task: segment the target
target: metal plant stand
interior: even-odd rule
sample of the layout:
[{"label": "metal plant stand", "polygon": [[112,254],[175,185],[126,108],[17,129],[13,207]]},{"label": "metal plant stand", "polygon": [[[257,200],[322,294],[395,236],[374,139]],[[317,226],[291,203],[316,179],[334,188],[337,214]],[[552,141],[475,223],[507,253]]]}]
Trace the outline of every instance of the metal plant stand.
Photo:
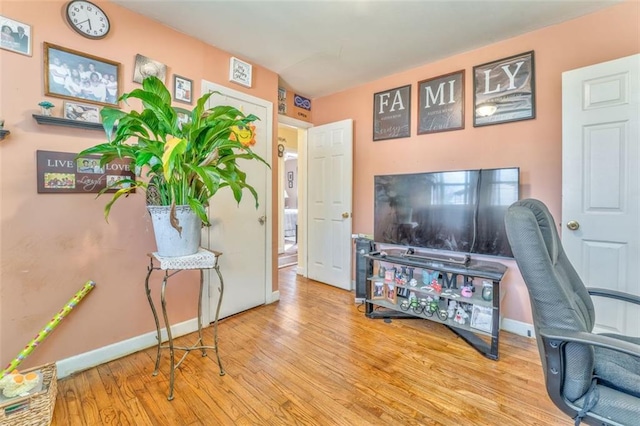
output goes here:
[{"label": "metal plant stand", "polygon": [[[169,349],[170,359],[170,375],[168,400],[173,400],[175,370],[192,350],[202,350],[202,357],[207,356],[206,349],[214,349],[216,354],[221,377],[225,374],[219,354],[218,333],[218,322],[224,288],[224,284],[218,261],[222,253],[200,248],[198,252],[193,255],[177,257],[164,257],[155,252],[148,254],[150,261],[145,282],[145,288],[148,300],[155,320],[157,335],[157,355],[153,376],[158,375],[161,353],[161,349]],[[171,326],[167,315],[165,293],[167,283],[169,278],[184,270],[193,270],[200,269],[200,286],[198,302],[198,331],[199,337],[194,345],[187,347],[174,345],[171,330]],[[215,269],[220,282],[219,297],[213,326],[214,332],[214,346],[204,346],[202,327],[202,301],[205,269]],[[164,276],[161,287],[161,297],[162,313],[169,343],[162,346],[160,325],[157,311],[153,302],[149,285],[150,276],[154,270],[164,270]],[[181,350],[186,351],[176,364],[173,350]],[[153,264],[157,262],[159,266]]]}]

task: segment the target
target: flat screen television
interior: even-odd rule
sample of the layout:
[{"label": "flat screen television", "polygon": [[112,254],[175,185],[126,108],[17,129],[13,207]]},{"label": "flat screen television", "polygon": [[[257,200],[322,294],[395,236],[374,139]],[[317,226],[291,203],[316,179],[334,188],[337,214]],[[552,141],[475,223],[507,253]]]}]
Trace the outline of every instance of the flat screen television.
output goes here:
[{"label": "flat screen television", "polygon": [[508,207],[519,198],[519,167],[494,169],[483,169],[375,176],[374,242],[420,248],[505,257],[513,257],[505,231],[504,216]]}]

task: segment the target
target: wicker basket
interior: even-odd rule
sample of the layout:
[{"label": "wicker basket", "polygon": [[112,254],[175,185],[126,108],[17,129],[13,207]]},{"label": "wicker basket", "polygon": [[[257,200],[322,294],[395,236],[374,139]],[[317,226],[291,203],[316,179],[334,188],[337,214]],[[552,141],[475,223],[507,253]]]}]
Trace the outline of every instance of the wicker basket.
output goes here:
[{"label": "wicker basket", "polygon": [[50,425],[52,420],[57,394],[57,375],[55,362],[20,372],[23,373],[40,370],[43,380],[43,385],[42,390],[33,394],[23,397],[15,398],[0,405],[0,426],[35,426]]}]

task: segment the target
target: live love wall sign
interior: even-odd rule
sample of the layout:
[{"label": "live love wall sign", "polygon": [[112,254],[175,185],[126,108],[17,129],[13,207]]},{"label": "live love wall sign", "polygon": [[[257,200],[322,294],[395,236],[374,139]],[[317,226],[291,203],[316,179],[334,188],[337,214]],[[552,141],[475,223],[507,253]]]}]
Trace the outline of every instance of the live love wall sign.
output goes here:
[{"label": "live love wall sign", "polygon": [[108,192],[114,192],[130,184],[121,181],[126,180],[135,180],[135,175],[131,169],[130,160],[123,160],[117,159],[101,167],[98,155],[76,158],[77,154],[71,153],[47,151],[37,151],[37,183],[38,193],[97,193],[109,186]]}]

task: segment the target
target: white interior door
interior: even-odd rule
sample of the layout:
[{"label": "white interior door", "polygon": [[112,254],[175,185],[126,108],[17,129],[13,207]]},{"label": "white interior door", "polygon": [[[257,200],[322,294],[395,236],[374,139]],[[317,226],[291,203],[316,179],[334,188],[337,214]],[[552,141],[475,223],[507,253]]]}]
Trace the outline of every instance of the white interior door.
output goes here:
[{"label": "white interior door", "polygon": [[[612,289],[640,295],[640,152],[639,107],[640,85],[640,54],[624,58],[563,73],[563,175],[562,240],[567,254],[587,286]],[[595,297],[596,315],[596,331],[640,336],[640,307]],[[568,224],[579,226],[574,230],[567,228]]]},{"label": "white interior door", "polygon": [[[206,247],[223,253],[219,262],[225,285],[220,314],[221,318],[270,302],[272,286],[271,272],[271,219],[267,214],[271,209],[271,170],[262,163],[255,161],[238,160],[238,164],[247,175],[247,182],[255,188],[258,194],[259,208],[255,209],[255,202],[250,192],[246,191],[239,206],[234,199],[231,190],[224,188],[212,199],[208,212],[212,226],[203,230],[203,243]],[[256,129],[256,144],[251,148],[268,162],[271,157],[272,131],[272,103],[213,83],[203,81],[202,89],[204,94],[212,90],[222,93],[211,95],[208,106],[230,105],[239,109],[245,114],[253,114],[260,118],[254,122]],[[214,273],[208,273],[209,311],[206,319],[213,321],[218,300],[218,276]]]},{"label": "white interior door", "polygon": [[310,128],[308,134],[307,217],[308,237],[307,269],[309,278],[351,291],[351,256],[352,246],[351,235],[352,223],[351,219],[352,207],[352,163],[353,125],[351,119]]}]

